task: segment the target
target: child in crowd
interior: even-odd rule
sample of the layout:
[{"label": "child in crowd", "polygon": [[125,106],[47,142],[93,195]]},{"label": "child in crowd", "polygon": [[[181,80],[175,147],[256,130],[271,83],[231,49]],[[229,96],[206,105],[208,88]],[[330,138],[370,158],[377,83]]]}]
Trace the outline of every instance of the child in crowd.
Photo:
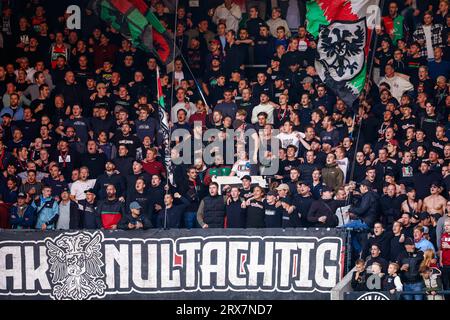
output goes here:
[{"label": "child in crowd", "polygon": [[400,278],[398,274],[399,266],[396,262],[391,262],[388,267],[388,274],[385,278],[383,282],[383,291],[388,291],[392,294],[396,293],[397,292],[401,292],[403,289],[403,285]]},{"label": "child in crowd", "polygon": [[368,290],[366,284],[367,277],[367,273],[365,269],[365,263],[363,259],[358,259],[355,266],[356,270],[352,275],[351,286],[354,291],[366,291]]}]

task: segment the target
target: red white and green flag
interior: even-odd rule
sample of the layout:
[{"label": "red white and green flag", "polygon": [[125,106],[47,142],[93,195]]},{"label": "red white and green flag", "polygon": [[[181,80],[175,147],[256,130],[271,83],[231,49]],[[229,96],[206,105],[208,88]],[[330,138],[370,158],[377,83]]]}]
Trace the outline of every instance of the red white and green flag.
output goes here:
[{"label": "red white and green flag", "polygon": [[162,89],[160,74],[160,69],[157,65],[157,99],[159,107],[158,110],[160,122],[160,131],[163,141],[164,160],[166,168],[168,181],[174,186],[173,172],[173,168],[171,159],[170,142],[170,131],[168,118],[169,110],[168,110],[164,100],[164,95]]},{"label": "red white and green flag", "polygon": [[368,25],[368,21],[373,21],[373,16],[370,20],[368,15],[378,14],[378,0],[308,0],[307,5],[307,31],[317,39],[317,46],[318,56],[315,62],[316,71],[324,83],[350,107],[364,88],[367,71],[367,59],[371,36],[372,25]]}]

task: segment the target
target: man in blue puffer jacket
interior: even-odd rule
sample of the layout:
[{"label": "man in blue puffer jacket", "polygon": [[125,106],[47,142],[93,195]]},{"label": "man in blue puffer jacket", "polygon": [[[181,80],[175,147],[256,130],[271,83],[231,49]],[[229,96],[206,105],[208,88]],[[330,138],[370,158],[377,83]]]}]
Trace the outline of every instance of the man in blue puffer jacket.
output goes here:
[{"label": "man in blue puffer jacket", "polygon": [[46,186],[43,187],[41,196],[35,198],[31,205],[31,206],[37,210],[37,218],[36,229],[47,230],[54,230],[57,221],[59,217],[59,213],[58,204],[56,200],[51,196],[51,187]]}]

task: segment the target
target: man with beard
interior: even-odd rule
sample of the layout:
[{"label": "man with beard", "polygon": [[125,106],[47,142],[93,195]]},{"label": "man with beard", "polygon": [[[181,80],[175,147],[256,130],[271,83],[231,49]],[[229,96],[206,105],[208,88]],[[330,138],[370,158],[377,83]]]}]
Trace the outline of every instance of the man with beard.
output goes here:
[{"label": "man with beard", "polygon": [[105,166],[105,172],[98,177],[93,188],[97,196],[98,200],[103,200],[107,198],[107,187],[112,184],[115,188],[115,196],[117,191],[118,198],[121,202],[125,202],[124,194],[125,190],[125,184],[124,177],[118,174],[116,170],[114,162],[108,159]]},{"label": "man with beard", "polygon": [[116,197],[116,187],[112,184],[108,184],[106,187],[106,195],[105,199],[99,201],[98,205],[97,210],[100,215],[102,223],[102,227],[107,230],[112,229],[117,229],[117,225],[125,213],[124,203]]}]

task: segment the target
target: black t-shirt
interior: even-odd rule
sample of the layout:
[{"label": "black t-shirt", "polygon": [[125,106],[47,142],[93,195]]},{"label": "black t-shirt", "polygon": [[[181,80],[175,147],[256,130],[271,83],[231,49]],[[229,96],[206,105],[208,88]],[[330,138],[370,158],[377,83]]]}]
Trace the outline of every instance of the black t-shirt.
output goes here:
[{"label": "black t-shirt", "polygon": [[[38,99],[40,98],[33,100],[30,106],[33,112],[37,118],[41,118],[44,115],[50,115],[50,109],[51,103],[50,99]],[[35,111],[39,106],[42,102],[43,108],[41,111],[37,112]]]},{"label": "black t-shirt", "polygon": [[267,200],[264,200],[265,222],[266,229],[267,228],[280,228],[282,225],[283,211],[286,211],[280,206],[277,208],[275,204],[272,205],[267,202]]},{"label": "black t-shirt", "polygon": [[246,227],[249,228],[264,228],[265,226],[265,213],[264,204],[262,201],[258,201],[254,199],[252,200],[251,200],[249,205],[247,208],[247,212]]}]

